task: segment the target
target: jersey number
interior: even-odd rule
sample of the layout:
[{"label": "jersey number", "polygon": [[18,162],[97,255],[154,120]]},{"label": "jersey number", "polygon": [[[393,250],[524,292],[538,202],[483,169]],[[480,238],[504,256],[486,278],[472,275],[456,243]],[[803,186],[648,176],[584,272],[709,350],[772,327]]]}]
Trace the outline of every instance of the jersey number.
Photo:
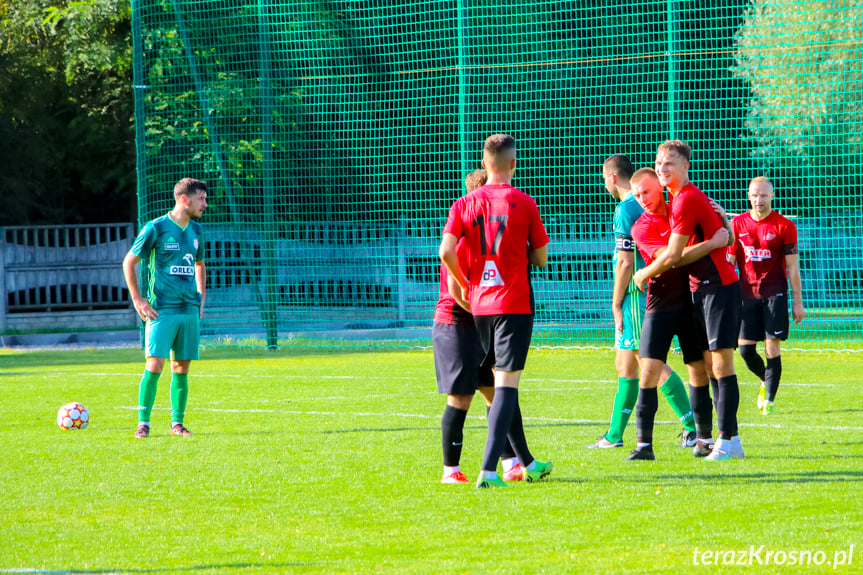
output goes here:
[{"label": "jersey number", "polygon": [[[500,224],[497,229],[494,241],[491,247],[491,255],[497,255],[498,249],[500,245],[507,221],[508,216],[504,215],[497,216],[493,215],[489,217],[490,222],[496,222]],[[479,227],[481,240],[481,255],[487,255],[487,239],[484,218],[484,214],[479,214],[472,224]]]}]

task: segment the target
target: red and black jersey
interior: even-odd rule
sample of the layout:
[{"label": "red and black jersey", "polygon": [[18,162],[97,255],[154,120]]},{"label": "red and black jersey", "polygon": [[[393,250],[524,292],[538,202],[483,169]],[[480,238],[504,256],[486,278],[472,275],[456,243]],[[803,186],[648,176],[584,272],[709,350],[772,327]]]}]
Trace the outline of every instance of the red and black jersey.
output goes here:
[{"label": "red and black jersey", "polygon": [[[688,183],[671,201],[671,228],[673,233],[690,236],[686,246],[690,246],[711,238],[722,225],[722,220],[712,207],[706,195],[692,183]],[[726,248],[719,247],[706,256],[688,266],[690,287],[691,292],[707,290],[720,285],[727,285],[739,281],[736,272],[728,260]]]},{"label": "red and black jersey", "polygon": [[474,316],[533,313],[528,270],[528,250],[540,248],[548,244],[549,240],[536,204],[532,197],[509,185],[485,185],[457,200],[452,207],[443,232],[464,238],[468,253],[468,267],[462,270],[469,280],[471,309]]},{"label": "red and black jersey", "polygon": [[[434,323],[450,325],[461,324],[473,324],[473,319],[472,314],[460,306],[449,292],[447,280],[450,273],[442,263],[441,265],[439,292],[439,298],[433,319]],[[460,240],[457,245],[456,250],[461,270],[466,270],[468,266],[468,256],[464,241]]]},{"label": "red and black jersey", "polygon": [[798,237],[795,225],[789,220],[774,210],[768,216],[760,220],[755,220],[749,212],[738,215],[732,221],[735,237],[735,244],[729,248],[729,252],[736,257],[740,275],[743,299],[763,299],[786,293],[788,289],[785,256],[798,253]]},{"label": "red and black jersey", "polygon": [[[688,276],[687,267],[681,268],[672,268],[649,280],[648,285],[648,297],[646,309],[647,313],[659,311],[673,311],[681,309],[691,299],[688,283]],[[632,226],[631,233],[638,249],[648,266],[655,260],[660,250],[667,247],[671,231],[670,223],[667,216],[661,216],[645,211]]]}]

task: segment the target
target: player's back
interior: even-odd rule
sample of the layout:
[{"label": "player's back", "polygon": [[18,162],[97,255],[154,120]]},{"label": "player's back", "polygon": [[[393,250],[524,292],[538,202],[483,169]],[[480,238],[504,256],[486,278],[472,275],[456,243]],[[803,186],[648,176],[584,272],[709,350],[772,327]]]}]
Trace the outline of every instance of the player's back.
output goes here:
[{"label": "player's back", "polygon": [[459,199],[453,206],[445,231],[465,239],[468,250],[468,273],[471,309],[474,315],[522,314],[532,313],[528,272],[528,249],[540,248],[548,244],[548,237],[543,226],[536,203],[531,197],[510,185],[496,184],[484,186]]}]

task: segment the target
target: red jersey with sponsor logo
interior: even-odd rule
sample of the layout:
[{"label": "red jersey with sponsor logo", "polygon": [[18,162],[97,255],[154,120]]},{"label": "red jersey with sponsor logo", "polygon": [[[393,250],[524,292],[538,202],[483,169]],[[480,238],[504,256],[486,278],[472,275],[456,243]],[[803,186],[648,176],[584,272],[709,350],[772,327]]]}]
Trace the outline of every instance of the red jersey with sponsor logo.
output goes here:
[{"label": "red jersey with sponsor logo", "polygon": [[[449,292],[447,280],[449,273],[445,266],[441,264],[440,282],[439,289],[439,298],[433,320],[436,323],[449,325],[458,324],[473,323],[473,318],[470,313],[459,305]],[[456,250],[460,268],[465,271],[468,266],[468,256],[464,241],[460,240],[457,245]]]},{"label": "red jersey with sponsor logo", "polygon": [[741,279],[742,294],[744,299],[761,299],[787,293],[788,288],[786,270],[785,255],[798,254],[798,237],[795,225],[776,211],[772,211],[768,216],[760,220],[755,220],[749,211],[733,218],[732,223],[735,235],[735,244],[729,247],[729,252],[736,257]]},{"label": "red jersey with sponsor logo", "polygon": [[[648,285],[648,297],[646,309],[647,313],[658,311],[674,311],[682,308],[691,297],[688,286],[688,278],[687,267],[681,268],[672,268],[649,280]],[[645,211],[632,226],[631,233],[638,249],[645,261],[646,265],[650,265],[656,258],[660,250],[667,247],[671,231],[671,227],[667,215],[658,215]]]},{"label": "red jersey with sponsor logo", "polygon": [[[712,207],[706,195],[692,183],[688,183],[671,201],[671,228],[673,233],[690,236],[687,247],[711,238],[722,225],[722,220]],[[736,271],[728,260],[726,248],[716,248],[707,256],[693,263],[688,266],[690,287],[691,292],[707,290],[720,285],[728,285],[738,281]]]},{"label": "red jersey with sponsor logo", "polygon": [[457,200],[451,208],[444,232],[465,240],[468,253],[468,267],[462,269],[469,281],[471,310],[474,316],[533,313],[528,268],[527,250],[540,248],[548,244],[549,240],[535,201],[528,195],[508,184],[485,185]]}]

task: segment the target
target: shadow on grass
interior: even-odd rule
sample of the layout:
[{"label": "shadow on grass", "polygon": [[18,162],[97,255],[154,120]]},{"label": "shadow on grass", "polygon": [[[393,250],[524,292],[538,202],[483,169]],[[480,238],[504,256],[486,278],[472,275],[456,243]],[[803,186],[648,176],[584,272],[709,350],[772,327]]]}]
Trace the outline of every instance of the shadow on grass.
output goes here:
[{"label": "shadow on grass", "polygon": [[137,573],[157,573],[180,572],[207,571],[218,569],[267,569],[289,567],[313,566],[313,563],[293,562],[283,563],[236,563],[200,565],[186,567],[144,568],[113,568],[91,569],[28,569],[24,568],[8,569],[0,568],[0,574],[7,573],[41,575],[75,575]]},{"label": "shadow on grass", "polygon": [[[19,368],[101,364],[134,363],[144,364],[144,350],[139,348],[98,349],[94,347],[81,349],[53,349],[23,350],[0,353],[0,369],[6,370]],[[235,360],[272,359],[292,357],[329,357],[359,355],[370,353],[408,353],[415,350],[403,348],[381,348],[361,347],[357,348],[317,347],[284,347],[277,350],[267,350],[263,348],[205,348],[200,351],[200,361],[215,360]]]},{"label": "shadow on grass", "polygon": [[610,482],[657,484],[669,486],[687,485],[693,483],[704,483],[710,485],[721,484],[754,483],[828,483],[863,482],[863,471],[806,471],[802,472],[773,473],[769,472],[745,473],[695,473],[659,474],[643,476],[625,475],[608,475],[600,478],[556,477],[549,478],[548,482],[579,483],[597,482],[606,483]]}]

